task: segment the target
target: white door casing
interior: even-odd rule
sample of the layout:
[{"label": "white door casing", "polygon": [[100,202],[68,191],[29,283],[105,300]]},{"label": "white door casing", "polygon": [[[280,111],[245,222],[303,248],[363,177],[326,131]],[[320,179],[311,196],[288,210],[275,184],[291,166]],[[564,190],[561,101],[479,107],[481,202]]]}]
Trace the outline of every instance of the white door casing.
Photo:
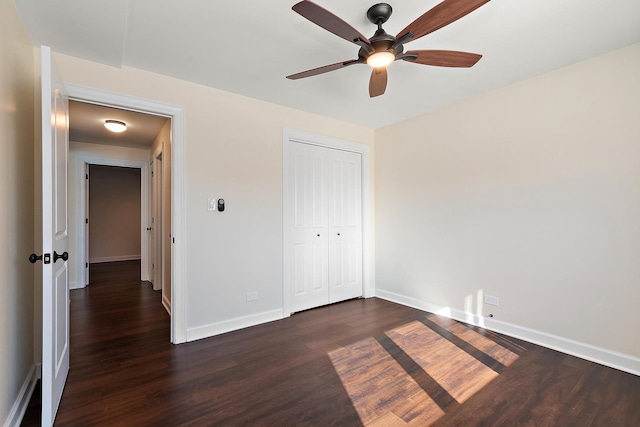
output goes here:
[{"label": "white door casing", "polygon": [[185,160],[186,144],[185,137],[186,119],[184,107],[167,104],[122,94],[71,84],[66,84],[69,95],[75,100],[165,116],[171,118],[171,156],[172,162],[171,185],[171,245],[169,249],[171,253],[171,342],[175,344],[187,342],[187,334],[186,303],[188,291],[188,273],[186,269],[186,231]]},{"label": "white door casing", "polygon": [[368,147],[364,145],[296,131],[285,129],[283,141],[283,221],[284,263],[283,316],[305,309],[364,295],[371,296],[367,291],[370,278],[370,251],[366,249],[369,223],[368,210]]},{"label": "white door casing", "polygon": [[[88,226],[85,222],[85,218],[89,218],[89,198],[90,182],[87,186],[85,178],[89,173],[90,165],[121,167],[141,169],[141,176],[147,176],[150,166],[148,161],[129,160],[106,155],[101,152],[102,156],[92,155],[81,155],[76,157],[76,165],[69,166],[76,169],[75,177],[83,182],[77,186],[76,200],[78,201],[76,208],[76,217],[81,219],[77,222],[75,230],[71,224],[71,235],[76,234],[78,252],[84,254],[84,259],[79,263],[77,277],[85,277],[84,283],[76,284],[70,282],[70,289],[81,288],[89,284],[89,269],[84,266],[89,264],[89,243]],[[150,221],[150,180],[141,180],[141,230],[146,230]],[[148,232],[141,233],[141,249],[146,248],[141,254],[141,280],[146,281],[150,280],[149,272],[150,256],[148,250],[150,246]],[[73,179],[74,173],[70,171],[70,178]],[[81,170],[83,174],[77,174]]]},{"label": "white door casing", "polygon": [[[68,251],[67,187],[68,139],[68,101],[62,81],[52,60],[50,48],[42,45],[41,52],[42,151],[42,246],[44,258],[42,265],[43,322],[42,369],[42,426],[52,426],[55,417],[69,369],[69,309],[68,264],[66,260],[57,258],[56,254],[62,254]],[[50,257],[50,262],[46,262],[47,253]]]}]

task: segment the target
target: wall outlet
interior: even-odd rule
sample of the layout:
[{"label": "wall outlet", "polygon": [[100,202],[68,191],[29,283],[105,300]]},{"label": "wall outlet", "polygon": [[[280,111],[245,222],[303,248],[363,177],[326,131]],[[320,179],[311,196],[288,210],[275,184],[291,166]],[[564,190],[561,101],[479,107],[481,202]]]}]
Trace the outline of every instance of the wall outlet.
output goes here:
[{"label": "wall outlet", "polygon": [[246,301],[254,301],[258,299],[258,292],[250,292],[246,294]]},{"label": "wall outlet", "polygon": [[207,205],[208,211],[216,211],[217,200],[214,198],[209,198],[207,202]]},{"label": "wall outlet", "polygon": [[485,295],[484,298],[484,302],[487,304],[497,306],[499,305],[499,298],[494,296],[489,295]]}]

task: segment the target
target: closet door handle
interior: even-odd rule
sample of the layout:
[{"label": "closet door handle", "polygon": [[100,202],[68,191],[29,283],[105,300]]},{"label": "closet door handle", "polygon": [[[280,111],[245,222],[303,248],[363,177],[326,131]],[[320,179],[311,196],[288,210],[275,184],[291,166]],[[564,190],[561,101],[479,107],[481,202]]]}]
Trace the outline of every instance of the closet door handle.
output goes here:
[{"label": "closet door handle", "polygon": [[320,234],[317,234],[317,237],[320,237]]},{"label": "closet door handle", "polygon": [[340,233],[337,233],[337,236],[340,236]]}]

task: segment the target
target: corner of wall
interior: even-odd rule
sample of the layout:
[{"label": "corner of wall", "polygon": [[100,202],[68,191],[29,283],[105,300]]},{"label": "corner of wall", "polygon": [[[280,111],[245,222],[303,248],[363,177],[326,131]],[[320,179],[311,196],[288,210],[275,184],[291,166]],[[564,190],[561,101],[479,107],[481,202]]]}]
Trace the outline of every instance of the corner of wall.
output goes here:
[{"label": "corner of wall", "polygon": [[554,335],[518,325],[494,319],[482,317],[472,313],[446,307],[384,290],[378,289],[375,296],[396,303],[446,317],[465,323],[480,327],[515,338],[558,351],[570,355],[606,366],[640,376],[640,359],[624,354],[572,340],[568,338]]}]

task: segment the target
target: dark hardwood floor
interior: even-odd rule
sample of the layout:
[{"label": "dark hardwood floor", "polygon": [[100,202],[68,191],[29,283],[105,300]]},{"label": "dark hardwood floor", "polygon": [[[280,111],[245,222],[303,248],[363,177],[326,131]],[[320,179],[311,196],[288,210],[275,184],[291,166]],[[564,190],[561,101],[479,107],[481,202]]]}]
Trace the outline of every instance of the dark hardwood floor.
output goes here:
[{"label": "dark hardwood floor", "polygon": [[[185,426],[406,426],[640,426],[640,377],[635,376],[485,330],[378,299],[355,300],[303,312],[286,319],[174,347],[169,341],[169,318],[150,284],[139,281],[139,264],[133,261],[93,266],[89,288],[71,291],[71,368],[55,424],[61,426],[144,426],[148,425]],[[39,425],[37,393],[22,425]]]}]

